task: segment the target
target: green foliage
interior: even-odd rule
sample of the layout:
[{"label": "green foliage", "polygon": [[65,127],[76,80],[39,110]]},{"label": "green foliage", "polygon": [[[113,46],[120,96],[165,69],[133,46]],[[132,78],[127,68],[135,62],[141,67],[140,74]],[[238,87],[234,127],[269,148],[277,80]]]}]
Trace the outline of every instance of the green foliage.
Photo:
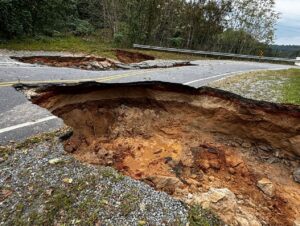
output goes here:
[{"label": "green foliage", "polygon": [[[247,0],[247,4],[241,0],[198,0],[194,1],[178,0],[54,0],[0,0],[0,38],[10,39],[25,36],[37,36],[44,35],[54,37],[60,37],[65,34],[71,34],[77,36],[86,36],[91,34],[96,30],[109,31],[108,38],[120,46],[129,46],[133,43],[148,44],[173,47],[232,52],[237,53],[249,53],[258,55],[257,51],[266,46],[261,43],[270,43],[274,35],[274,25],[279,15],[274,12],[274,0]],[[253,6],[252,1],[260,7]]]},{"label": "green foliage", "polygon": [[175,38],[171,38],[169,39],[172,46],[177,47],[177,48],[181,47],[184,40],[183,38],[179,37],[173,37]]},{"label": "green foliage", "polygon": [[242,30],[238,30],[228,29],[221,34],[217,36],[215,41],[215,45],[217,45],[217,49],[223,52],[227,52],[239,54],[239,53],[253,55],[259,55],[263,56],[268,46],[264,44],[259,42],[255,39],[248,33]]},{"label": "green foliage", "polygon": [[298,69],[289,69],[286,73],[288,76],[288,80],[285,82],[283,90],[283,101],[284,103],[288,103],[300,105],[300,70]]},{"label": "green foliage", "polygon": [[76,19],[75,21],[69,24],[70,30],[71,28],[71,33],[75,35],[76,36],[84,36],[91,35],[94,30],[94,28],[88,21],[84,20]]},{"label": "green foliage", "polygon": [[78,19],[77,21],[78,15],[76,6],[77,0],[6,0],[0,0],[0,36],[6,38],[11,38],[23,36],[34,36],[39,34],[43,34],[49,36],[53,36],[58,31],[63,31],[76,30],[77,28],[72,27],[74,20],[79,26],[79,32],[83,31],[82,25]]},{"label": "green foliage", "polygon": [[189,212],[189,222],[191,226],[216,226],[223,225],[223,223],[212,213],[207,210],[205,210],[198,205],[194,205],[196,206],[191,206]]}]

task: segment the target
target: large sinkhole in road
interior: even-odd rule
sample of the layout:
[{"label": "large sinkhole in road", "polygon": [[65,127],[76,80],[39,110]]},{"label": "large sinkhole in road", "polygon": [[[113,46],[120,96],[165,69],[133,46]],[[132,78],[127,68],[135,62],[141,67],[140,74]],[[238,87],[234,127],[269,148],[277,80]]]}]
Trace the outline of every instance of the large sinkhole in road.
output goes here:
[{"label": "large sinkhole in road", "polygon": [[[197,89],[181,85],[157,82],[146,83],[114,84],[84,83],[75,85],[57,85],[22,87],[24,92],[31,95],[32,102],[50,110],[53,114],[63,119],[66,124],[73,128],[73,135],[64,142],[65,150],[79,160],[86,163],[112,166],[124,174],[147,183],[159,190],[164,191],[186,202],[198,202],[203,205],[207,204],[203,198],[211,188],[227,188],[235,194],[237,201],[229,207],[220,207],[216,199],[208,205],[226,222],[234,222],[238,213],[245,213],[254,218],[271,225],[289,225],[300,213],[300,186],[292,179],[292,171],[299,165],[300,147],[300,110],[298,106],[274,104],[249,100],[227,92],[205,87]],[[231,208],[235,213],[230,212]]]}]

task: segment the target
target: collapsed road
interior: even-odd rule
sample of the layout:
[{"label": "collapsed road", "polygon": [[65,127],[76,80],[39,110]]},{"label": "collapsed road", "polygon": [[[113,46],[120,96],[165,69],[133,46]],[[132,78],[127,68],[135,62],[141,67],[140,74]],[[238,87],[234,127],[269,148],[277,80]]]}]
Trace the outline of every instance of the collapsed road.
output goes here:
[{"label": "collapsed road", "polygon": [[177,84],[158,82],[150,82],[119,84],[108,84],[88,82],[80,84],[36,85],[17,85],[16,89],[23,92],[33,103],[47,109],[73,129],[64,142],[64,150],[82,162],[98,165],[111,166],[124,174],[147,183],[160,191],[164,191],[189,204],[199,204],[204,207],[212,209],[225,223],[235,225],[291,225],[300,215],[300,187],[293,175],[300,163],[300,107],[251,100],[223,91],[206,87],[194,88]]},{"label": "collapsed road", "polygon": [[[11,141],[19,141],[42,132],[52,131],[63,126],[63,121],[49,113],[48,111],[32,104],[12,87],[12,85],[20,82],[25,83],[60,83],[90,81],[94,81],[109,83],[121,83],[141,81],[161,81],[185,84],[190,86],[199,87],[212,81],[220,79],[233,74],[255,70],[267,70],[286,69],[292,66],[250,62],[227,61],[221,60],[209,60],[195,61],[191,62],[193,66],[131,70],[116,70],[100,71],[86,70],[62,67],[52,67],[45,65],[23,63],[13,59],[9,56],[17,57],[44,56],[71,56],[64,53],[42,52],[18,52],[0,51],[0,115],[1,119],[0,124],[0,144],[6,144]],[[132,63],[129,56],[122,55],[122,60]]]}]

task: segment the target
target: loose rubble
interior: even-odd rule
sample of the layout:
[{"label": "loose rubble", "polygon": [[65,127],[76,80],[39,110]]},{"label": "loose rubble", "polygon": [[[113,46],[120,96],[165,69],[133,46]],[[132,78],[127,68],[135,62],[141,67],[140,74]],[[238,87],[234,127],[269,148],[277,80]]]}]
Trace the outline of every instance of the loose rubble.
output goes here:
[{"label": "loose rubble", "polygon": [[264,178],[260,180],[259,180],[257,184],[258,188],[261,189],[264,193],[270,197],[274,197],[275,193],[275,188],[273,184],[269,179],[265,178]]}]

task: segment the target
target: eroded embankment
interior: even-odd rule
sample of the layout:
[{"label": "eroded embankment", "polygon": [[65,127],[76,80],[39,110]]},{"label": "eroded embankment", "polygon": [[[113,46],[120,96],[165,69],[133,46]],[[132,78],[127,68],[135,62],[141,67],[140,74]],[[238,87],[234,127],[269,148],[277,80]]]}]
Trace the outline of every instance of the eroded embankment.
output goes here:
[{"label": "eroded embankment", "polygon": [[149,60],[155,60],[155,57],[137,52],[134,52],[122,50],[116,50],[116,57],[120,62],[116,61],[107,58],[94,56],[33,56],[15,57],[11,57],[11,58],[24,63],[44,65],[58,67],[65,67],[82,69],[87,70],[106,70],[119,69],[123,69],[127,67],[130,68],[129,64],[134,63],[138,63]]},{"label": "eroded embankment", "polygon": [[188,203],[196,203],[213,210],[227,223],[238,225],[291,225],[300,215],[300,185],[293,180],[292,173],[299,166],[300,146],[300,108],[296,106],[287,106],[249,100],[223,91],[204,87],[199,89],[168,83],[152,82],[148,83],[112,84],[85,83],[80,85],[31,87],[19,87],[30,96],[33,102],[48,109],[54,114],[64,119],[65,123],[73,128],[73,134],[65,143],[65,150],[84,162],[112,166],[127,175],[143,181]]},{"label": "eroded embankment", "polygon": [[51,66],[56,67],[65,67],[82,69],[87,70],[103,70],[116,69],[118,68],[115,61],[106,58],[90,56],[35,56],[29,56],[27,57],[11,57],[14,59],[24,63],[35,64]]}]

